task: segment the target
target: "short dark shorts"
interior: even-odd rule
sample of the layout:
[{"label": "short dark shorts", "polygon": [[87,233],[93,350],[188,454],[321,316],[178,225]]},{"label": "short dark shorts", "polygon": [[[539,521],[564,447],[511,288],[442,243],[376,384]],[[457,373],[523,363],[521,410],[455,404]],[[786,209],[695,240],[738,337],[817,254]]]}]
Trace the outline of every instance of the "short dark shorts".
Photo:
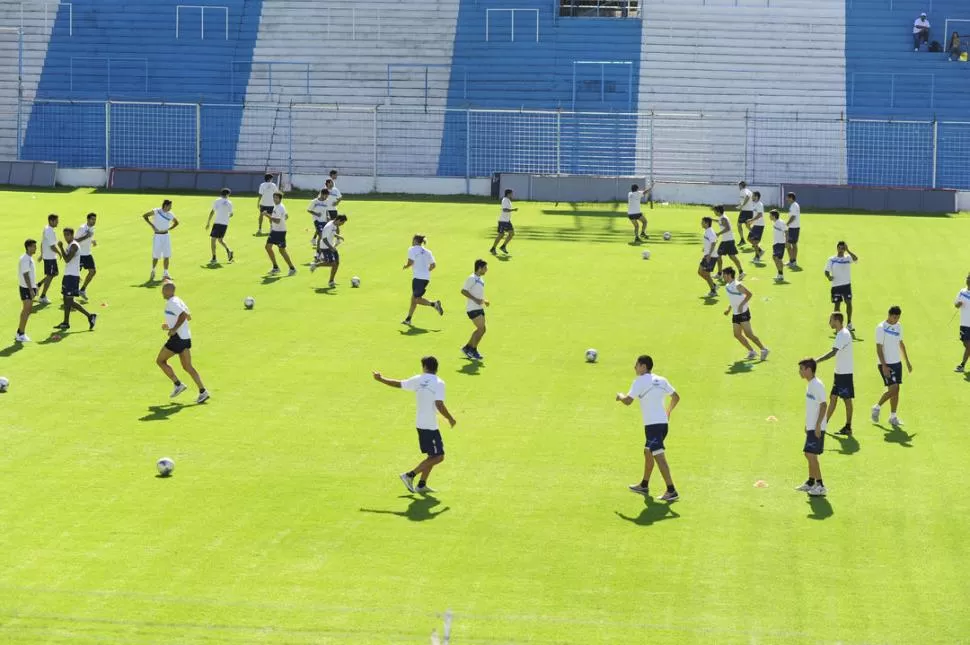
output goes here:
[{"label": "short dark shorts", "polygon": [[443,441],[439,430],[428,430],[417,428],[420,451],[430,457],[445,455]]},{"label": "short dark shorts", "polygon": [[834,380],[830,394],[842,399],[854,399],[854,383],[852,374],[841,374],[835,373]]},{"label": "short dark shorts", "polygon": [[511,222],[499,221],[497,227],[498,234],[509,233],[514,233],[514,228]]},{"label": "short dark shorts", "polygon": [[44,268],[44,276],[55,276],[59,275],[58,264],[56,259],[53,260],[45,259],[43,260]]},{"label": "short dark shorts", "polygon": [[732,240],[719,242],[718,251],[718,256],[730,256],[739,254],[736,245],[736,243]]},{"label": "short dark shorts", "polygon": [[793,244],[799,241],[800,232],[800,228],[796,227],[797,228],[789,228],[788,230],[787,239],[789,244]]},{"label": "short dark shorts", "polygon": [[79,295],[80,285],[80,276],[65,275],[62,279],[61,292],[64,297],[76,297]]},{"label": "short dark shorts", "polygon": [[739,212],[738,221],[743,224],[743,223],[753,219],[754,215],[753,211],[748,210],[744,210]]},{"label": "short dark shorts", "polygon": [[191,339],[182,339],[177,334],[169,337],[168,341],[165,343],[164,348],[168,350],[174,354],[178,355],[186,350],[191,349],[192,344]]},{"label": "short dark shorts", "polygon": [[764,230],[764,226],[753,226],[748,234],[748,241],[756,241],[760,242],[763,236]]},{"label": "short dark shorts", "polygon": [[970,341],[970,327],[966,326],[960,326],[960,341],[965,342]]},{"label": "short dark shorts", "polygon": [[772,249],[773,253],[773,257],[777,259],[782,259],[784,256],[786,245],[785,243],[774,243]]},{"label": "short dark shorts", "polygon": [[263,214],[272,214],[274,210],[275,206],[268,206],[260,205],[260,213]]},{"label": "short dark shorts", "polygon": [[851,302],[852,298],[851,284],[843,285],[831,287],[831,299],[832,303]]},{"label": "short dark shorts", "polygon": [[702,271],[709,272],[713,271],[716,266],[717,258],[716,256],[710,256],[706,259],[702,258],[699,267]]},{"label": "short dark shorts", "polygon": [[327,213],[328,217],[328,221],[334,219],[338,216],[338,212],[335,208],[334,210],[328,210]]},{"label": "short dark shorts", "polygon": [[466,311],[467,315],[470,320],[474,320],[479,317],[484,317],[486,312],[482,309],[475,309],[477,310]]},{"label": "short dark shorts", "polygon": [[889,386],[894,384],[901,385],[903,380],[902,362],[889,364],[890,374],[887,378],[883,373],[881,366],[877,366],[879,373],[883,380],[885,386]]},{"label": "short dark shorts", "polygon": [[632,221],[636,221],[642,218],[643,217],[643,213],[637,213],[633,214],[628,214],[628,219]]},{"label": "short dark shorts", "polygon": [[334,264],[339,263],[339,252],[335,249],[325,249],[320,250],[320,257],[323,262],[329,264]]},{"label": "short dark shorts", "polygon": [[664,453],[665,447],[664,440],[668,433],[669,428],[668,424],[652,424],[644,426],[645,438],[645,449],[655,455]]},{"label": "short dark shorts", "polygon": [[314,219],[313,222],[314,227],[317,234],[322,234],[324,228],[327,222]]},{"label": "short dark shorts", "polygon": [[19,287],[19,292],[21,301],[25,301],[32,300],[33,298],[31,289],[22,287]]},{"label": "short dark shorts", "polygon": [[732,314],[732,324],[739,324],[747,322],[750,322],[751,318],[750,310],[737,314]]},{"label": "short dark shorts", "polygon": [[814,430],[806,430],[806,434],[805,443],[802,452],[811,454],[820,455],[824,452],[824,444],[825,434],[823,430],[820,437],[816,439]]},{"label": "short dark shorts", "polygon": [[286,231],[270,231],[267,241],[267,245],[274,245],[282,249],[286,248]]},{"label": "short dark shorts", "polygon": [[79,257],[80,265],[81,269],[88,270],[95,270],[96,268],[95,259],[94,261],[93,255],[82,255]]},{"label": "short dark shorts", "polygon": [[228,225],[222,224],[213,224],[210,234],[210,238],[220,239],[224,238],[227,231]]},{"label": "short dark shorts", "polygon": [[427,290],[430,280],[421,279],[414,278],[412,281],[412,297],[419,298],[424,296]]}]

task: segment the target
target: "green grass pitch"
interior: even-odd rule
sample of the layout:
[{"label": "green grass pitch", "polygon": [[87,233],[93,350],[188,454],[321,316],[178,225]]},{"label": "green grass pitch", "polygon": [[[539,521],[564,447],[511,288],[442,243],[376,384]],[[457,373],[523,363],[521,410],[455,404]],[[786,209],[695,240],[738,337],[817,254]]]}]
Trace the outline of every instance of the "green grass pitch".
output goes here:
[{"label": "green grass pitch", "polygon": [[[478,201],[347,199],[339,287],[326,292],[324,270],[311,275],[307,199],[291,198],[290,247],[300,274],[267,282],[263,238],[255,238],[255,198],[238,196],[229,238],[237,263],[209,270],[205,220],[213,196],[175,196],[174,277],[193,314],[194,360],[213,395],[206,405],[192,406],[193,388],[172,406],[169,384],[153,362],[163,340],[161,290],[147,286],[151,233],[139,217],[163,196],[78,192],[3,192],[3,320],[8,333],[0,344],[0,370],[12,383],[0,400],[0,642],[426,643],[448,609],[454,613],[451,643],[948,643],[970,635],[967,548],[970,472],[966,465],[970,381],[952,371],[961,354],[952,302],[966,275],[970,218],[805,213],[799,271],[775,286],[772,268],[748,268],[754,328],[773,351],[767,362],[734,365],[743,355],[719,304],[706,305],[698,276],[701,207],[669,207],[649,211],[652,259],[642,261],[623,211],[610,206],[520,203],[511,258],[500,262],[487,255],[499,205]],[[795,362],[830,349],[828,284],[821,272],[838,239],[847,239],[861,260],[854,268],[857,406],[854,443],[828,438],[821,462],[830,496],[813,502],[792,490],[807,474],[801,450],[805,387]],[[27,333],[36,341],[19,349],[11,343],[18,310],[13,277],[23,238],[39,237],[49,211],[76,228],[88,210],[98,211],[98,276],[88,293],[100,320],[93,334],[75,317],[75,331],[58,342],[48,339],[61,314],[54,304],[31,317]],[[641,475],[643,435],[638,411],[612,400],[632,382],[634,357],[645,351],[684,397],[672,420],[667,452],[682,499],[675,504],[649,503],[625,490]],[[442,430],[448,457],[429,482],[441,492],[427,500],[407,495],[396,475],[418,463],[413,396],[373,382],[372,369],[398,379],[417,373],[422,354],[436,354],[458,427]],[[903,385],[899,432],[869,423],[867,410],[880,393],[872,331],[890,304],[899,304],[914,368]],[[445,317],[421,307],[411,331],[399,325],[407,306],[411,273],[401,271],[411,234],[425,232],[438,263],[429,293],[444,300]],[[477,257],[487,257],[488,330],[478,368],[458,353],[471,331],[459,290]],[[155,478],[155,460],[167,455],[177,463],[172,479]],[[583,362],[588,346],[600,351],[597,365]],[[833,361],[819,375],[830,387]]]}]

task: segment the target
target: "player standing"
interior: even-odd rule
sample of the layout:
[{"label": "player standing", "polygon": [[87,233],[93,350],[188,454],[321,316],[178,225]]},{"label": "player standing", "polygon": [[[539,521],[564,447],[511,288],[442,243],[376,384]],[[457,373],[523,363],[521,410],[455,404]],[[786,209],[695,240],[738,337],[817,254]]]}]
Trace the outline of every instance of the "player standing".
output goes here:
[{"label": "player standing", "polygon": [[311,239],[311,245],[318,248],[321,234],[325,225],[329,221],[328,210],[328,205],[329,191],[325,188],[319,191],[318,196],[313,199],[309,204],[306,210],[311,215],[315,233]]},{"label": "player standing", "polygon": [[336,170],[331,170],[331,178],[325,181],[325,187],[328,191],[329,198],[327,211],[329,219],[336,217],[338,211],[337,206],[342,200],[342,193],[336,186]]},{"label": "player standing", "polygon": [[281,273],[272,246],[278,247],[280,254],[289,266],[288,276],[295,275],[297,271],[290,258],[286,249],[286,238],[288,214],[282,203],[283,197],[282,193],[277,192],[273,194],[274,206],[272,213],[268,216],[270,220],[270,233],[265,245],[265,249],[272,263],[271,275]]},{"label": "player standing", "polygon": [[36,240],[28,239],[24,242],[25,253],[18,260],[18,271],[19,293],[22,306],[15,341],[19,343],[30,342],[30,338],[25,333],[27,323],[32,311],[33,299],[37,292],[36,271],[33,256],[36,251],[37,244]]},{"label": "player standing", "polygon": [[717,287],[711,276],[711,271],[715,268],[717,261],[717,254],[716,250],[717,242],[717,238],[716,234],[713,230],[713,221],[711,217],[702,217],[703,239],[703,256],[698,269],[698,275],[706,282],[710,289],[707,297],[712,298],[717,296]]},{"label": "player standing", "polygon": [[507,245],[513,238],[515,233],[514,228],[511,222],[511,212],[519,210],[512,206],[513,189],[506,189],[501,204],[501,212],[498,220],[497,235],[490,250],[491,254],[496,255],[496,246],[505,238],[500,248],[502,252],[508,254]]},{"label": "player standing", "polygon": [[205,226],[207,230],[215,217],[215,221],[210,232],[210,242],[211,258],[209,264],[214,266],[217,262],[216,255],[216,245],[217,241],[227,253],[227,262],[231,264],[234,260],[234,253],[227,245],[224,240],[233,212],[233,206],[229,198],[231,191],[227,187],[221,190],[221,197],[214,201]]},{"label": "player standing", "polygon": [[806,435],[803,452],[808,462],[809,475],[807,481],[795,489],[813,496],[824,496],[828,493],[823,482],[818,456],[824,452],[824,440],[826,413],[825,391],[824,384],[816,376],[817,365],[815,360],[808,358],[799,362],[799,375],[808,382],[806,393],[806,418],[805,425]]},{"label": "player standing", "polygon": [[793,191],[786,194],[786,200],[789,206],[787,225],[788,229],[788,244],[789,260],[788,267],[793,269],[798,267],[797,263],[798,245],[800,234],[800,206],[796,200],[796,195]]},{"label": "player standing", "polygon": [[143,218],[154,231],[152,261],[152,266],[149,281],[155,281],[157,263],[159,259],[163,259],[163,278],[170,279],[169,266],[172,249],[171,245],[170,232],[178,226],[179,222],[172,211],[172,200],[165,199],[160,207],[143,214]]},{"label": "player standing", "polygon": [[339,254],[336,247],[344,238],[339,234],[341,225],[347,221],[347,215],[338,215],[326,224],[322,230],[318,248],[318,256],[309,268],[312,273],[320,266],[330,267],[329,288],[336,287],[335,277],[338,270],[340,261]]},{"label": "player standing", "polygon": [[92,252],[92,247],[97,245],[97,241],[94,238],[97,214],[92,212],[86,216],[86,222],[79,227],[75,239],[80,244],[80,263],[81,269],[86,270],[87,274],[84,281],[81,286],[79,292],[80,297],[87,300],[86,289],[97,273],[95,261]]},{"label": "player standing", "polygon": [[263,235],[262,228],[264,217],[268,217],[273,213],[275,205],[274,196],[279,190],[278,185],[273,181],[274,177],[271,173],[264,174],[264,181],[258,188],[259,199],[258,204],[259,211],[258,228],[256,235]]},{"label": "player standing", "polygon": [[[427,485],[427,481],[433,468],[444,460],[445,454],[437,417],[438,412],[448,421],[451,427],[456,426],[456,420],[445,406],[445,383],[437,377],[438,361],[434,356],[426,356],[421,359],[422,373],[402,381],[384,378],[380,372],[373,372],[374,380],[389,386],[415,392],[417,403],[416,425],[420,450],[426,457],[413,469],[400,475],[401,480],[410,492],[424,494],[436,492]],[[415,476],[420,476],[417,487],[413,485]]]},{"label": "player standing", "polygon": [[64,330],[70,329],[70,312],[76,309],[88,318],[89,330],[93,330],[95,326],[97,315],[89,313],[82,305],[75,300],[79,295],[80,279],[80,246],[74,238],[74,230],[70,228],[63,228],[64,241],[68,246],[64,247],[63,242],[58,242],[60,254],[64,260],[64,275],[62,279],[62,294],[64,301],[63,307],[65,320],[54,328]]},{"label": "player standing", "polygon": [[772,257],[777,270],[777,274],[774,280],[777,284],[784,282],[784,276],[783,271],[784,265],[783,260],[787,244],[787,225],[780,220],[780,216],[778,210],[772,210],[769,217],[773,230],[773,238]]},{"label": "player standing", "polygon": [[175,385],[169,398],[174,398],[187,389],[186,385],[182,383],[168,364],[168,360],[177,354],[183,368],[192,378],[200,390],[195,403],[202,403],[211,397],[203,384],[199,374],[192,364],[191,351],[192,344],[189,323],[191,315],[187,305],[179,298],[175,296],[176,286],[173,282],[166,282],[162,288],[162,295],[166,302],[164,310],[165,321],[162,325],[162,330],[167,332],[168,339],[156,358],[156,363],[163,372]]},{"label": "player standing", "polygon": [[739,199],[737,224],[738,234],[738,245],[743,246],[745,243],[744,228],[753,217],[753,211],[752,207],[753,201],[753,195],[752,190],[748,189],[745,181],[740,181],[738,185],[740,194]]},{"label": "player standing", "polygon": [[478,351],[478,346],[486,332],[485,315],[485,308],[491,304],[484,296],[485,283],[483,277],[487,273],[488,267],[487,262],[482,259],[477,259],[474,264],[474,272],[465,281],[461,293],[467,300],[466,305],[467,317],[473,322],[475,328],[467,344],[462,347],[462,351],[467,358],[474,360],[482,360],[483,356]]},{"label": "player standing", "polygon": [[39,304],[46,305],[50,303],[47,297],[47,292],[54,278],[59,274],[57,260],[59,256],[58,242],[56,232],[59,220],[58,214],[49,214],[48,219],[48,225],[44,228],[41,239],[41,256],[44,267],[44,276],[38,286],[40,291]]},{"label": "player standing", "polygon": [[887,319],[879,324],[876,329],[876,346],[880,372],[887,390],[872,408],[871,413],[871,418],[874,423],[878,423],[881,407],[888,399],[891,407],[889,422],[893,427],[898,427],[904,424],[897,416],[899,391],[903,378],[901,359],[905,359],[908,372],[912,372],[912,368],[903,338],[903,329],[899,321],[901,314],[901,308],[897,306],[891,306],[888,311]]},{"label": "player standing", "polygon": [[837,312],[830,314],[829,323],[830,327],[836,332],[832,349],[824,355],[815,360],[818,364],[835,356],[836,361],[831,392],[825,422],[828,423],[835,411],[839,398],[845,402],[846,414],[846,424],[835,434],[848,436],[852,435],[852,425],[854,390],[853,375],[854,370],[853,351],[853,339],[851,334],[844,326],[844,319],[842,313]]},{"label": "player standing", "polygon": [[732,314],[732,322],[734,335],[738,342],[748,350],[746,360],[752,360],[756,358],[756,353],[748,341],[749,338],[761,351],[760,357],[762,361],[766,360],[769,350],[753,332],[750,321],[751,316],[748,304],[753,294],[742,285],[740,281],[735,279],[735,270],[728,266],[724,271],[726,285],[725,290],[728,295],[730,306],[725,310],[724,315]]},{"label": "player standing", "polygon": [[841,302],[845,301],[846,307],[847,327],[849,332],[854,331],[852,323],[852,313],[851,264],[858,262],[858,257],[848,247],[846,242],[840,240],[837,244],[837,255],[830,257],[825,268],[825,274],[831,283],[831,299],[836,312],[840,311]]},{"label": "player standing", "polygon": [[970,273],[965,280],[967,288],[962,290],[958,293],[954,302],[954,306],[960,310],[960,340],[964,346],[964,352],[962,360],[955,369],[956,372],[964,372],[968,359],[970,359]]},{"label": "player standing", "polygon": [[755,253],[753,260],[754,263],[760,263],[764,252],[760,245],[763,236],[765,225],[764,206],[761,200],[761,192],[754,191],[751,205],[752,217],[747,223],[749,229],[748,240],[753,246]]},{"label": "player standing", "polygon": [[745,276],[741,263],[737,256],[738,252],[733,231],[729,219],[724,212],[724,207],[719,205],[713,207],[713,211],[717,216],[721,229],[717,234],[721,241],[718,246],[717,253],[717,267],[718,271],[716,277],[721,278],[723,262],[722,257],[727,255],[736,266],[742,280]]},{"label": "player standing", "polygon": [[628,194],[628,218],[632,223],[634,230],[634,245],[643,240],[649,239],[646,232],[647,226],[647,221],[643,215],[641,205],[647,191],[640,191],[638,184],[632,184],[631,190]]},{"label": "player standing", "polygon": [[[664,441],[668,433],[669,425],[669,416],[680,401],[680,397],[671,384],[663,377],[652,374],[653,360],[649,355],[640,355],[634,366],[636,377],[627,394],[617,393],[616,400],[628,406],[636,399],[639,399],[646,440],[644,450],[644,472],[642,481],[638,484],[628,486],[630,491],[649,497],[649,482],[655,462],[660,471],[666,485],[666,491],[659,499],[670,502],[678,500],[679,496],[672,479],[666,458]],[[664,403],[668,395],[670,399],[669,405],[665,410]]]},{"label": "player standing", "polygon": [[417,233],[412,240],[412,245],[409,249],[407,262],[402,269],[412,268],[412,293],[409,311],[402,324],[410,326],[412,322],[412,317],[418,305],[430,306],[443,316],[443,309],[440,300],[432,301],[428,300],[424,297],[430,282],[430,274],[436,267],[435,259],[431,251],[425,248],[426,237]]}]

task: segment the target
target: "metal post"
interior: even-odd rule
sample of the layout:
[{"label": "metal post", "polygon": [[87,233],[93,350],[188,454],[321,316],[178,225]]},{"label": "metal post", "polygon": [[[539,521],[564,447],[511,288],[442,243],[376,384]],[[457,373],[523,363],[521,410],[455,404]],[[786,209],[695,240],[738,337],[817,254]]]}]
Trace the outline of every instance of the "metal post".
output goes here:
[{"label": "metal post", "polygon": [[601,64],[601,103],[605,103],[605,64]]},{"label": "metal post", "polygon": [[557,176],[561,174],[561,114],[562,110],[561,107],[557,109],[556,120],[556,172]]},{"label": "metal post", "polygon": [[379,115],[377,105],[374,109],[373,128],[373,142],[372,147],[373,161],[373,186],[372,191],[377,193],[378,187],[378,121]]},{"label": "metal post", "polygon": [[107,101],[105,104],[105,160],[106,182],[106,187],[110,179],[110,148],[111,126],[111,101]]},{"label": "metal post", "polygon": [[352,8],[352,40],[356,40],[356,8]]},{"label": "metal post", "polygon": [[429,80],[429,66],[425,65],[424,84],[424,106],[425,112],[427,112],[428,106]]},{"label": "metal post", "polygon": [[511,19],[511,42],[514,42],[514,23],[515,9],[511,9],[510,11]]},{"label": "metal post", "polygon": [[204,6],[200,8],[200,34],[201,40],[204,40],[204,14],[205,8]]},{"label": "metal post", "polygon": [[288,130],[287,153],[287,165],[288,181],[292,190],[293,176],[293,103],[291,99],[288,110]]},{"label": "metal post", "polygon": [[653,111],[650,112],[649,129],[649,135],[650,139],[649,146],[649,169],[651,185],[655,183],[654,172],[654,118],[655,116]]},{"label": "metal post", "polygon": [[840,116],[840,170],[839,181],[840,185],[845,185],[848,183],[846,173],[846,154],[846,138],[847,134],[846,129],[846,121],[845,114],[843,111]]},{"label": "metal post", "polygon": [[18,28],[18,98],[17,121],[17,160],[21,159],[21,152],[23,137],[23,101],[24,97],[23,86],[23,27]]},{"label": "metal post", "polygon": [[938,151],[938,122],[935,116],[934,118],[933,125],[933,151],[932,174],[932,188],[937,188],[937,173]]},{"label": "metal post", "polygon": [[201,104],[197,102],[196,107],[196,168],[197,170],[201,169],[201,159],[202,155],[201,140]]},{"label": "metal post", "polygon": [[466,190],[466,194],[470,194],[470,158],[471,156],[470,151],[471,147],[470,116],[471,110],[466,108],[466,164],[465,168]]},{"label": "metal post", "polygon": [[572,85],[572,110],[575,111],[576,107],[576,63],[574,60],[573,64]]}]

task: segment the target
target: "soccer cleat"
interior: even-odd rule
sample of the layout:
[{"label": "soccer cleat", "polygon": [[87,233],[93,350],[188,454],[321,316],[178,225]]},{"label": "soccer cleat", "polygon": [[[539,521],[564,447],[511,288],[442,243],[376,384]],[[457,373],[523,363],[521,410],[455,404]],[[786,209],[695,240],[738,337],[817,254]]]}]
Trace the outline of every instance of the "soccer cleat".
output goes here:
[{"label": "soccer cleat", "polygon": [[227,260],[230,264],[234,262],[234,252],[230,250],[227,251],[227,256],[228,256]]},{"label": "soccer cleat", "polygon": [[97,318],[97,314],[92,314],[88,316],[89,328],[89,330],[94,330]]},{"label": "soccer cleat", "polygon": [[745,361],[746,360],[754,360],[757,356],[756,351],[752,350],[747,353]]},{"label": "soccer cleat", "polygon": [[209,266],[213,266],[217,264],[217,260],[215,256],[212,256],[208,264]]},{"label": "soccer cleat", "polygon": [[965,370],[965,366],[962,364],[955,366],[954,372],[963,373]]},{"label": "soccer cleat", "polygon": [[80,298],[87,300],[88,298],[86,293],[85,290],[80,290],[78,294]]},{"label": "soccer cleat", "polygon": [[69,323],[63,322],[59,324],[54,326],[55,329],[66,330],[70,328],[70,327]]},{"label": "soccer cleat", "polygon": [[873,423],[878,423],[880,415],[880,405],[874,405],[871,409],[871,419]]},{"label": "soccer cleat", "polygon": [[484,359],[484,356],[478,352],[477,348],[473,348],[471,349],[472,357],[473,359],[478,360],[480,361]]},{"label": "soccer cleat", "polygon": [[413,477],[409,476],[407,472],[400,474],[400,478],[410,493],[414,493],[415,489],[413,481]]},{"label": "soccer cleat", "polygon": [[662,495],[658,499],[662,501],[672,502],[673,501],[677,501],[679,498],[679,493],[675,490],[668,490]]},{"label": "soccer cleat", "polygon": [[499,247],[502,252],[506,254],[509,254],[509,252],[506,246],[503,245],[502,247]]},{"label": "soccer cleat", "polygon": [[201,391],[196,400],[196,404],[200,404],[206,401],[210,398],[210,393],[206,390]]},{"label": "soccer cleat", "polygon": [[400,323],[403,325],[410,326],[408,327],[413,326],[413,324],[410,318],[406,318]]},{"label": "soccer cleat", "polygon": [[712,290],[707,293],[706,297],[708,298],[712,298],[717,297],[717,292],[716,288]]},{"label": "soccer cleat", "polygon": [[904,422],[895,415],[894,414],[889,416],[889,424],[896,428],[903,426]]},{"label": "soccer cleat", "polygon": [[168,271],[167,270],[163,272],[163,280],[172,280],[172,279]]},{"label": "soccer cleat", "polygon": [[316,272],[314,271],[318,268],[316,263],[315,261],[311,263],[309,269],[311,273]]},{"label": "soccer cleat", "polygon": [[287,275],[290,276],[296,275],[297,271],[298,270],[294,267],[295,268],[290,268]]},{"label": "soccer cleat", "polygon": [[435,493],[437,491],[427,485],[423,486],[419,486],[415,487],[414,492],[422,495],[427,494]]},{"label": "soccer cleat", "polygon": [[762,253],[758,252],[760,253],[756,253],[753,259],[753,262],[758,263],[760,263],[762,258]]},{"label": "soccer cleat", "polygon": [[810,484],[807,482],[795,488],[796,491],[803,492],[808,492],[814,488],[815,484]]},{"label": "soccer cleat", "polygon": [[784,282],[784,277],[781,275],[779,275],[775,277],[774,280],[776,283],[780,283]]},{"label": "soccer cleat", "polygon": [[443,308],[440,300],[437,300],[433,305],[433,307],[439,314],[443,316]]},{"label": "soccer cleat", "polygon": [[640,484],[635,484],[633,485],[629,485],[628,488],[631,492],[645,496],[649,495],[648,487],[641,486]]},{"label": "soccer cleat", "polygon": [[852,323],[847,324],[847,328],[850,332],[854,332],[855,330],[855,329]]},{"label": "soccer cleat", "polygon": [[43,305],[47,305],[50,304],[50,300],[45,296],[43,296],[39,298],[38,303]]},{"label": "soccer cleat", "polygon": [[841,428],[841,429],[834,433],[836,435],[846,436],[847,437],[852,436],[852,431],[850,427],[846,425]]},{"label": "soccer cleat", "polygon": [[30,338],[24,334],[17,334],[15,337],[15,342],[21,343],[30,342],[32,342]]},{"label": "soccer cleat", "polygon": [[827,495],[827,489],[824,485],[817,484],[808,491],[808,494],[811,496],[818,497]]},{"label": "soccer cleat", "polygon": [[280,271],[279,267],[273,267],[270,271],[269,273],[274,275],[280,273]]},{"label": "soccer cleat", "polygon": [[328,283],[328,287],[331,288],[331,289],[336,287],[337,285],[337,283],[333,281],[331,281]]},{"label": "soccer cleat", "polygon": [[763,348],[761,351],[760,357],[762,361],[766,360],[770,352],[769,348]]},{"label": "soccer cleat", "polygon": [[496,248],[492,247],[489,252],[489,253],[493,255],[497,255],[497,253]]},{"label": "soccer cleat", "polygon": [[470,347],[466,345],[460,349],[465,356],[465,357],[469,359],[475,359],[474,352]]},{"label": "soccer cleat", "polygon": [[150,282],[154,282],[156,279],[156,274],[154,270],[152,270],[150,274],[149,281]]},{"label": "soccer cleat", "polygon": [[647,240],[648,238],[648,237],[645,233],[641,233],[639,236],[639,238],[643,240]]},{"label": "soccer cleat", "polygon": [[183,383],[179,383],[179,384],[175,386],[171,394],[170,393],[170,398],[174,398],[189,388]]}]

